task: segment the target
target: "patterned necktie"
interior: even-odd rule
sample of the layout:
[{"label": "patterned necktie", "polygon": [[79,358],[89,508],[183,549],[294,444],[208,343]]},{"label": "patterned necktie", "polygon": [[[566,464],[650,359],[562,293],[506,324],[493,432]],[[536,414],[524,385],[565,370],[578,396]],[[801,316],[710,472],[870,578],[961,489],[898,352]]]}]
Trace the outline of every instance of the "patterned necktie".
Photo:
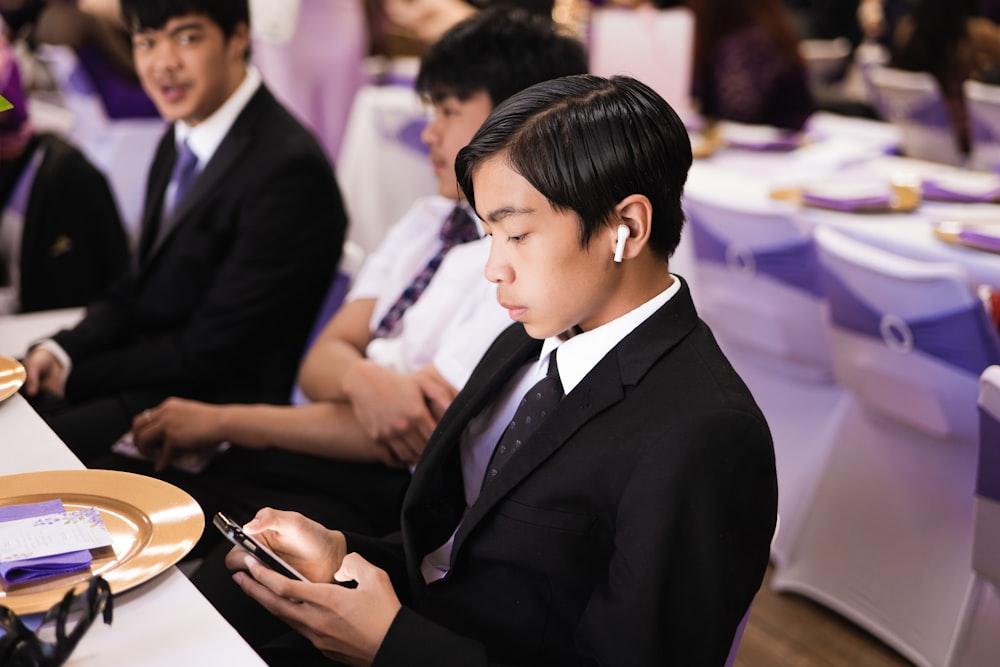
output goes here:
[{"label": "patterned necktie", "polygon": [[456,206],[445,221],[439,233],[441,247],[428,263],[414,278],[410,285],[406,288],[384,316],[375,330],[374,337],[385,337],[393,332],[406,310],[417,301],[437,270],[447,252],[456,245],[479,239],[479,231],[472,217],[460,206]]},{"label": "patterned necktie", "polygon": [[535,431],[541,423],[556,407],[564,395],[556,362],[556,350],[552,351],[546,376],[529,389],[520,402],[510,423],[501,436],[488,465],[483,484],[483,488],[493,479],[497,477],[500,471],[510,458]]},{"label": "patterned necktie", "polygon": [[175,186],[173,198],[171,202],[170,211],[174,210],[183,197],[194,178],[197,173],[198,158],[185,141],[180,145],[178,154],[175,163],[171,181]]}]

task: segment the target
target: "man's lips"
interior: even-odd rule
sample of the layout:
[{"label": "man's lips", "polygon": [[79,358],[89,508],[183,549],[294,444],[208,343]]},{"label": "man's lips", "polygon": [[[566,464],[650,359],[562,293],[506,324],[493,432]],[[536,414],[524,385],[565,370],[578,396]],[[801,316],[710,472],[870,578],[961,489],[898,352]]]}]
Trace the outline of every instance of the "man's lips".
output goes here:
[{"label": "man's lips", "polygon": [[180,84],[161,84],[159,87],[160,95],[166,100],[170,102],[175,102],[183,98],[187,91],[187,86]]},{"label": "man's lips", "polygon": [[508,304],[500,300],[499,303],[502,307],[508,311],[510,317],[516,320],[526,312],[527,308],[523,306],[513,305]]}]

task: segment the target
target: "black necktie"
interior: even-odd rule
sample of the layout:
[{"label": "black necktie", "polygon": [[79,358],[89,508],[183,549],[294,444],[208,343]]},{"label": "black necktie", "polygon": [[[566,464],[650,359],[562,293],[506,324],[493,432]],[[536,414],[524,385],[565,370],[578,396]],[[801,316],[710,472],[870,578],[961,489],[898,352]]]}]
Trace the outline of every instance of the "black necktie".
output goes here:
[{"label": "black necktie", "polygon": [[374,333],[373,337],[382,337],[390,335],[395,329],[406,310],[418,300],[434,275],[448,251],[456,245],[479,239],[479,231],[475,222],[462,206],[456,206],[445,221],[439,233],[441,247],[424,268],[416,275],[411,283],[402,293],[381,320]]},{"label": "black necktie", "polygon": [[547,375],[528,390],[519,404],[511,421],[498,442],[487,468],[483,483],[484,487],[497,476],[502,468],[527,439],[532,435],[542,422],[556,407],[564,395],[556,362],[556,349],[550,355]]}]

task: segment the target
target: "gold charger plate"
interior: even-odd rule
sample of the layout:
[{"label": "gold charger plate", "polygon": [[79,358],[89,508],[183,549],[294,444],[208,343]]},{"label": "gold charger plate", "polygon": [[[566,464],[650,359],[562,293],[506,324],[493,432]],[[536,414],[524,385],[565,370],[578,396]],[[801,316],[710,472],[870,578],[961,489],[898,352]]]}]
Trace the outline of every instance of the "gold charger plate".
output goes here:
[{"label": "gold charger plate", "polygon": [[26,372],[22,364],[15,359],[5,356],[0,355],[0,401],[4,400],[17,392],[23,384],[26,378]]},{"label": "gold charger plate", "polygon": [[113,539],[113,554],[108,549],[94,550],[91,570],[9,587],[6,591],[0,590],[0,603],[20,614],[44,611],[60,600],[66,591],[86,581],[93,575],[103,575],[115,594],[131,589],[168,569],[189,552],[201,535],[204,527],[204,515],[196,501],[181,489],[155,478],[126,472],[99,470],[73,470],[24,473],[0,477],[0,507],[61,499],[67,511],[96,506]]},{"label": "gold charger plate", "polygon": [[[922,199],[920,189],[917,185],[892,183],[889,187],[893,195],[887,206],[869,207],[860,207],[848,212],[859,213],[911,212],[919,208]],[[802,199],[802,188],[782,188],[773,190],[769,193],[772,199],[790,201],[815,208],[829,208],[811,204],[803,204]],[[828,210],[840,210],[830,208]]]}]

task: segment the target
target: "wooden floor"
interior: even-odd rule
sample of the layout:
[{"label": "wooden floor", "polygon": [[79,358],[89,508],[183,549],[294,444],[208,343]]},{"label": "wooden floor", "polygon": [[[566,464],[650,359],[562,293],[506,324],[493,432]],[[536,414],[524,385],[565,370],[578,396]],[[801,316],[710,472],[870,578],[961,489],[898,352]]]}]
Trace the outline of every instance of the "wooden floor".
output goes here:
[{"label": "wooden floor", "polygon": [[769,567],[764,584],[755,599],[745,633],[736,660],[736,667],[913,667],[910,663],[880,641],[838,615],[804,597],[786,593],[775,593],[769,588],[773,568]]}]

